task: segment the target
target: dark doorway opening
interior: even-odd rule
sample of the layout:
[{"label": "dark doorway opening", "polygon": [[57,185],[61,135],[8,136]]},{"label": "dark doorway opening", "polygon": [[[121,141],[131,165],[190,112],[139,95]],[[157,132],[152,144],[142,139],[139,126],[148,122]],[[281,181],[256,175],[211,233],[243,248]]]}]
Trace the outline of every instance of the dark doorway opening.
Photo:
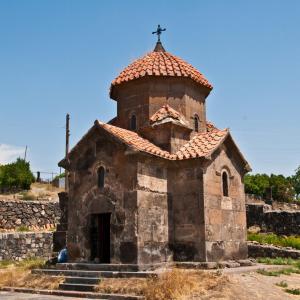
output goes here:
[{"label": "dark doorway opening", "polygon": [[92,214],[91,219],[91,260],[96,262],[103,263],[110,263],[110,219],[111,213],[104,213],[102,214]]}]

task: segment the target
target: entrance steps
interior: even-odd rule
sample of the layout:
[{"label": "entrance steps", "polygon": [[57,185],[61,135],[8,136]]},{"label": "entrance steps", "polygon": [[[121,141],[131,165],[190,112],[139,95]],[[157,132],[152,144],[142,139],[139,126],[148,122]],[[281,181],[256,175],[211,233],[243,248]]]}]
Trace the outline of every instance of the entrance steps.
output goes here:
[{"label": "entrance steps", "polygon": [[153,276],[157,273],[151,272],[139,272],[141,271],[136,272],[114,271],[101,271],[79,270],[73,270],[51,269],[35,269],[31,271],[34,274],[43,274],[53,276],[77,277],[98,278],[145,278]]},{"label": "entrance steps", "polygon": [[55,268],[43,269],[36,269],[32,270],[32,274],[43,274],[54,277],[59,276],[64,276],[64,282],[59,285],[59,291],[72,292],[79,292],[82,294],[86,293],[90,295],[90,293],[101,295],[101,299],[144,299],[140,296],[121,295],[96,293],[96,288],[102,278],[146,278],[156,276],[157,273],[150,271],[139,271],[138,265],[122,264],[104,264],[82,263],[66,263],[62,264],[57,264]]},{"label": "entrance steps", "polygon": [[135,272],[139,271],[139,266],[135,264],[105,264],[85,263],[63,263],[55,265],[57,268],[65,270],[85,270],[106,271],[124,271],[129,272],[127,271]]}]

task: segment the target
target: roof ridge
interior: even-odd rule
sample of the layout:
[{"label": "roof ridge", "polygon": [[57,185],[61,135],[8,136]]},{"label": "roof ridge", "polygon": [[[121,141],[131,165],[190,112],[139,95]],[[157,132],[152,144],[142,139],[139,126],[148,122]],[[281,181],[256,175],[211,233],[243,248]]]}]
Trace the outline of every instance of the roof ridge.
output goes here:
[{"label": "roof ridge", "polygon": [[109,124],[96,120],[94,124],[98,125],[109,133],[113,135],[129,146],[141,152],[145,152],[153,155],[167,159],[174,160],[180,160],[194,158],[209,157],[219,146],[229,134],[229,130],[228,128],[221,130],[214,128],[213,130],[205,132],[199,132],[180,148],[177,152],[173,154],[165,150],[154,144],[146,138],[142,137],[137,133],[133,131],[113,125]]}]

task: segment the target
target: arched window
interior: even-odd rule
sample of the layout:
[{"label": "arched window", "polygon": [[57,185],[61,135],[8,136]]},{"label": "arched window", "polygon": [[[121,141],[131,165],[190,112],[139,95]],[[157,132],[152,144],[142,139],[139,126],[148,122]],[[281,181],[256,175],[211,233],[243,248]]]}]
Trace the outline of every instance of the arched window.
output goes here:
[{"label": "arched window", "polygon": [[132,115],[130,119],[130,129],[132,130],[136,130],[137,126],[136,116],[134,115]]},{"label": "arched window", "polygon": [[224,171],[222,174],[222,184],[223,196],[228,197],[229,193],[228,192],[228,176],[227,172]]},{"label": "arched window", "polygon": [[105,187],[104,186],[105,178],[105,170],[103,166],[100,166],[97,172],[98,179],[97,177],[98,182],[96,183],[98,183],[98,187],[101,188]]},{"label": "arched window", "polygon": [[198,115],[194,115],[194,129],[197,133],[199,130],[199,119]]}]

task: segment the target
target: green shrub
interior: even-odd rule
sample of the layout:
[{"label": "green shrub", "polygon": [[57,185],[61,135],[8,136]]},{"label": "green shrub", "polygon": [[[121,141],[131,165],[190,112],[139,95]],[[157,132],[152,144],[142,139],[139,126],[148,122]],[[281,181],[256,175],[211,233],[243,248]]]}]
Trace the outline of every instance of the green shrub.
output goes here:
[{"label": "green shrub", "polygon": [[290,294],[296,295],[300,295],[300,289],[298,288],[294,289],[285,289],[286,292]]},{"label": "green shrub", "polygon": [[248,233],[248,240],[251,241],[256,241],[262,244],[271,244],[284,247],[291,247],[300,250],[300,237],[296,236],[279,236],[275,234],[271,233],[270,234],[258,233]]},{"label": "green shrub", "polygon": [[282,281],[278,283],[276,283],[276,287],[277,286],[284,288],[287,288],[288,286],[288,285],[286,281]]},{"label": "green shrub", "polygon": [[277,257],[276,258],[262,257],[257,259],[257,262],[266,264],[271,265],[293,265],[297,266],[298,263],[300,267],[300,260],[296,260],[291,258],[287,258]]},{"label": "green shrub", "polygon": [[17,158],[16,162],[0,166],[0,189],[3,191],[27,190],[29,190],[31,184],[34,180],[34,177],[30,169],[30,164],[23,159]]},{"label": "green shrub", "polygon": [[276,276],[285,275],[289,275],[293,273],[298,273],[298,270],[294,268],[287,268],[283,269],[271,271],[268,271],[264,269],[260,269],[256,272],[262,275],[269,276]]},{"label": "green shrub", "polygon": [[58,179],[63,178],[65,177],[65,173],[64,172],[60,174],[55,176],[53,180],[53,181]]}]

